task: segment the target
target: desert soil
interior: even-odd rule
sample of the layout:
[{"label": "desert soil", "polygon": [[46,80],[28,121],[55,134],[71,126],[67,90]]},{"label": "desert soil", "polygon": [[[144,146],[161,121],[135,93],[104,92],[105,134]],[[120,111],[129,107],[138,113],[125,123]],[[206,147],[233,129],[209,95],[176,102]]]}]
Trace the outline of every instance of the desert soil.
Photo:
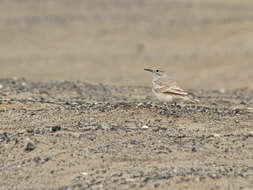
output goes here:
[{"label": "desert soil", "polygon": [[76,189],[209,189],[253,189],[253,91],[249,89],[222,91],[215,90],[211,91],[197,90],[190,91],[201,101],[195,104],[180,101],[176,104],[163,104],[155,100],[149,87],[118,86],[78,82],[54,81],[50,83],[32,82],[20,79],[1,79],[0,117],[0,184],[1,189],[55,189],[59,190]]},{"label": "desert soil", "polygon": [[61,80],[80,80],[88,82],[108,83],[126,85],[149,85],[150,79],[147,74],[142,71],[144,67],[158,67],[164,70],[186,88],[205,89],[232,89],[253,86],[253,45],[253,4],[252,0],[204,0],[105,0],[77,0],[73,1],[65,0],[22,1],[18,0],[0,0],[0,62],[1,66],[0,73],[1,78],[16,77],[24,77],[30,80],[40,81]]},{"label": "desert soil", "polygon": [[[136,189],[187,189],[191,190],[200,189],[214,190],[219,189],[253,189],[253,37],[253,0],[137,0],[45,0],[41,1],[27,0],[0,0],[0,190],[22,189],[27,190]],[[151,75],[142,70],[146,67],[160,68],[164,70],[185,89],[194,94],[201,101],[195,104],[184,102],[173,104],[164,104],[156,100],[151,91]]]}]

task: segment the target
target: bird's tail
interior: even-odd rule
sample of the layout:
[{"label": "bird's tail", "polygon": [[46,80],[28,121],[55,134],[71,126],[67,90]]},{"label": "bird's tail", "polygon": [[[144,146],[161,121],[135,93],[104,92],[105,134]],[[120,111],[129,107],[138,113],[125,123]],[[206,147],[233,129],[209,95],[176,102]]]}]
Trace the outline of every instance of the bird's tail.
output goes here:
[{"label": "bird's tail", "polygon": [[189,101],[193,103],[197,103],[201,101],[200,100],[194,97],[189,96],[185,96],[185,100]]}]

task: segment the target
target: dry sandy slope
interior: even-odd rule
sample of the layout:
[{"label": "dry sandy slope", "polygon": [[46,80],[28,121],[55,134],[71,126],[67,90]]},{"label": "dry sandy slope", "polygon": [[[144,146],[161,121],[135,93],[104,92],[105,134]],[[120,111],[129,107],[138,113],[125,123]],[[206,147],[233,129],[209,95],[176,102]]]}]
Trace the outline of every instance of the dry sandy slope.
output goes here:
[{"label": "dry sandy slope", "polygon": [[151,82],[147,74],[143,72],[143,68],[153,66],[163,68],[186,88],[203,89],[232,89],[252,86],[253,74],[253,40],[252,36],[253,30],[253,2],[249,0],[240,1],[236,0],[149,0],[108,0],[104,1],[98,0],[48,0],[38,1],[28,0],[24,1],[16,0],[0,0],[0,77],[12,77],[16,76],[38,81],[48,81],[57,79],[74,80],[131,85],[147,85]]},{"label": "dry sandy slope", "polygon": [[189,104],[181,102],[176,105],[163,105],[154,99],[149,87],[116,86],[100,84],[92,84],[80,82],[54,81],[49,83],[33,82],[23,80],[1,79],[0,118],[0,189],[94,189],[216,189],[253,189],[253,127],[253,91],[248,89],[241,89],[222,92],[218,91],[192,91],[201,101],[197,104]]}]

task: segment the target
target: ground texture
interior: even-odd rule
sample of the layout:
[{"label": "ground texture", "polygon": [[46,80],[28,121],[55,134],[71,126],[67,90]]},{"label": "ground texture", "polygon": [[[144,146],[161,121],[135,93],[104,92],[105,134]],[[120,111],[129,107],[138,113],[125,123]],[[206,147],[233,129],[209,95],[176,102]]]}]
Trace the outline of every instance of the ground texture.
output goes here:
[{"label": "ground texture", "polygon": [[253,87],[253,45],[253,0],[235,0],[134,0],[77,0],[73,1],[65,0],[46,0],[40,1],[28,0],[20,2],[20,0],[0,0],[1,4],[0,9],[0,78],[21,77],[36,81],[47,81],[60,79],[126,85],[142,85],[146,86],[151,83],[147,73],[143,72],[143,67],[157,67],[165,71],[186,88],[203,89],[231,89],[247,87]]},{"label": "ground texture", "polygon": [[[27,0],[0,0],[0,164],[0,190],[43,190],[120,189],[170,189],[174,190],[185,189],[193,190],[200,189],[214,190],[253,189],[253,45],[253,4],[252,0],[131,0],[45,0],[41,1]],[[155,99],[150,88],[152,76],[142,70],[147,67],[158,68],[166,71],[182,88],[187,89],[201,101],[196,104],[181,102],[174,104],[162,104]]]},{"label": "ground texture", "polygon": [[33,82],[22,79],[1,79],[0,122],[0,189],[50,189],[54,190],[85,189],[216,189],[253,189],[253,91],[249,89],[242,89],[226,91],[203,91],[189,90],[201,101],[196,104],[180,102],[175,105],[165,104],[156,101],[152,94],[150,87],[119,86],[79,82],[53,81],[49,83]]}]

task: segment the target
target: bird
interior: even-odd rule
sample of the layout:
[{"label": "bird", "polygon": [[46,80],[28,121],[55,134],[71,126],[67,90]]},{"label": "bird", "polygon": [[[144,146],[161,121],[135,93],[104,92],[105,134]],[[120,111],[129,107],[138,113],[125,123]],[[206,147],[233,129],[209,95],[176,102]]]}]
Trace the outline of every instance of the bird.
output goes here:
[{"label": "bird", "polygon": [[152,92],[154,93],[158,100],[162,101],[163,102],[173,102],[175,103],[180,100],[188,101],[193,102],[199,102],[199,100],[193,98],[189,93],[178,86],[176,82],[172,81],[169,77],[164,71],[158,69],[152,70],[154,69],[147,69],[145,68],[144,70],[152,73],[153,78],[152,81]]}]

